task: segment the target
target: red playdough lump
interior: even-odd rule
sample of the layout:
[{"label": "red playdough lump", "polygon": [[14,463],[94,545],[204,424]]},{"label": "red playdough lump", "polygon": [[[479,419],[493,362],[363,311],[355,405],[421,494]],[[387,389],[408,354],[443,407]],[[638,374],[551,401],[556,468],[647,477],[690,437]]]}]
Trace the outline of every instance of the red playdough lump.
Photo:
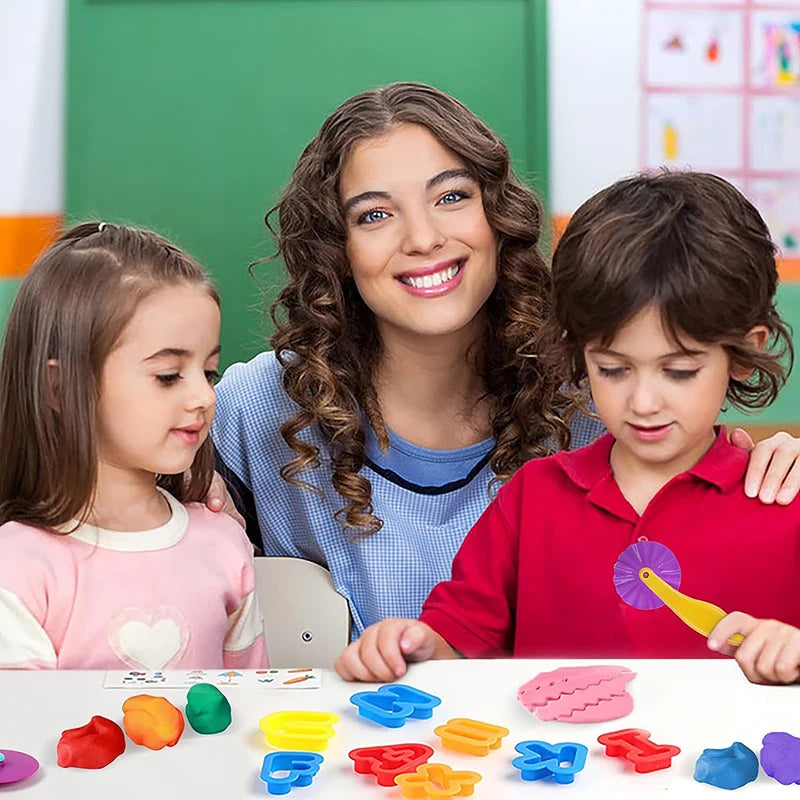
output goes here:
[{"label": "red playdough lump", "polygon": [[89,723],[81,727],[63,731],[57,746],[57,762],[60,767],[76,767],[86,769],[99,769],[105,767],[125,751],[125,739],[122,729],[114,722],[101,716],[93,716]]}]

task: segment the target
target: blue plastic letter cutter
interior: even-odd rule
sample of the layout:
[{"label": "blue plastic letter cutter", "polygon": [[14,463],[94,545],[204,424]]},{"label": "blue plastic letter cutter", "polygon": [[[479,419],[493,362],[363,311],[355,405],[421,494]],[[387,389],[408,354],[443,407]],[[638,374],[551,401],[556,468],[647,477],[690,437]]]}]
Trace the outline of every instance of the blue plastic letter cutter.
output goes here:
[{"label": "blue plastic letter cutter", "polygon": [[573,783],[575,774],[584,768],[589,749],[582,744],[567,742],[552,745],[546,742],[537,740],[529,740],[518,743],[514,749],[522,755],[512,760],[512,766],[521,771],[521,780],[534,781],[552,776],[555,782],[561,784]]},{"label": "blue plastic letter cutter", "polygon": [[269,794],[276,795],[288,794],[293,786],[310,786],[324,759],[320,754],[300,751],[278,751],[267,754],[264,758],[260,775],[261,780],[266,784],[266,789]]},{"label": "blue plastic letter cutter", "polygon": [[432,716],[433,708],[441,704],[441,699],[413,687],[401,684],[382,685],[377,691],[361,692],[351,695],[350,702],[357,706],[360,715],[386,727],[397,728],[404,726],[407,718],[428,719]]}]

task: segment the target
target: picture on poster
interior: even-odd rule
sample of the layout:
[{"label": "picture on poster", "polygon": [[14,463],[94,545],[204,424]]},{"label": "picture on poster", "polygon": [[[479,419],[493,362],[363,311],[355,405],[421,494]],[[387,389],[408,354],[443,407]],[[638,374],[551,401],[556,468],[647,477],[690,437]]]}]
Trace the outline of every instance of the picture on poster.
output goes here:
[{"label": "picture on poster", "polygon": [[768,172],[785,171],[800,172],[800,96],[762,95],[751,98],[750,110],[749,155],[750,169],[755,172]]},{"label": "picture on poster", "polygon": [[647,17],[646,82],[652,87],[686,88],[740,88],[744,79],[744,26],[741,12],[728,10],[710,11],[652,9]]},{"label": "picture on poster", "polygon": [[751,65],[750,76],[752,85],[757,88],[800,88],[800,4],[795,0],[795,11],[789,12],[756,10],[751,16]]},{"label": "picture on poster", "polygon": [[800,258],[800,179],[753,179],[750,183],[749,195],[751,200],[758,208],[763,215],[782,257]]},{"label": "picture on poster", "polygon": [[742,169],[743,132],[742,127],[743,112],[741,96],[724,94],[653,93],[647,96],[645,112],[646,125],[645,166],[650,168],[666,165],[713,171],[738,171]]}]

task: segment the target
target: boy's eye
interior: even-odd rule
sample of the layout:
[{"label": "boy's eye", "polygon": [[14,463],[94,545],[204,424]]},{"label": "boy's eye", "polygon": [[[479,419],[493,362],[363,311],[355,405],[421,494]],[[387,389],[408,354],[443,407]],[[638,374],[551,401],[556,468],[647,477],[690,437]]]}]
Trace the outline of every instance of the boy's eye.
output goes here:
[{"label": "boy's eye", "polygon": [[221,376],[217,370],[205,370],[205,376],[207,380],[212,386],[216,384],[219,380]]},{"label": "boy's eye", "polygon": [[598,372],[602,377],[615,378],[621,378],[625,374],[626,368],[622,367],[612,367],[614,368],[598,366]]},{"label": "boy's eye", "polygon": [[700,369],[667,369],[666,372],[671,379],[678,380],[688,380],[695,377],[698,373]]},{"label": "boy's eye", "polygon": [[163,374],[157,375],[155,377],[158,382],[166,386],[170,386],[177,382],[181,377],[179,373],[171,373],[167,374]]},{"label": "boy's eye", "polygon": [[389,214],[381,209],[373,209],[368,211],[367,211],[358,216],[357,220],[357,224],[361,225],[366,224],[371,224],[382,221],[387,218],[388,218]]}]

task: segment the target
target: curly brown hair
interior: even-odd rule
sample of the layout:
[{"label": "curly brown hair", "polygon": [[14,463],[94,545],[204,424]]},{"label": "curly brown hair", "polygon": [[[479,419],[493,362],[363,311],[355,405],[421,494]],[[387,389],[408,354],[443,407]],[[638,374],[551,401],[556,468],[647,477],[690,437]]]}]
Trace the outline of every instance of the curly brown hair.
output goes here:
[{"label": "curly brown hair", "polygon": [[[624,179],[590,197],[573,215],[553,255],[553,312],[543,330],[541,348],[551,362],[551,368],[577,385],[585,381],[584,346],[597,337],[607,346],[620,328],[651,303],[659,307],[664,327],[680,348],[682,333],[700,342],[723,345],[733,367],[750,373],[748,380],[729,379],[727,401],[744,412],[769,405],[785,383],[793,361],[791,330],[778,314],[774,301],[778,278],[774,246],[766,224],[754,206],[730,182],[709,173],[665,170]],[[770,334],[764,350],[748,344],[747,333],[756,326],[765,326]]]},{"label": "curly brown hair", "polygon": [[[569,403],[558,382],[546,375],[533,347],[549,303],[550,275],[538,247],[543,210],[534,194],[512,171],[508,149],[501,138],[456,99],[432,87],[406,81],[371,90],[348,99],[333,112],[303,152],[277,205],[267,214],[265,222],[278,243],[275,257],[283,256],[289,281],[269,310],[276,330],[270,342],[283,369],[283,386],[300,410],[280,427],[282,436],[296,456],[280,470],[282,478],[295,485],[310,486],[298,476],[320,465],[320,450],[297,436],[304,429],[316,423],[329,444],[334,487],[348,503],[334,515],[353,538],[377,532],[383,523],[373,512],[370,481],[359,473],[365,461],[365,416],[384,448],[389,443],[375,387],[376,370],[383,353],[375,318],[362,299],[351,276],[345,250],[347,235],[339,197],[339,177],[355,143],[384,134],[399,123],[421,125],[461,159],[481,188],[484,210],[498,244],[497,283],[485,306],[486,326],[471,355],[492,406],[490,425],[496,444],[490,463],[498,481],[506,479],[526,460],[548,454],[553,444],[569,447],[569,429],[559,414]],[[277,212],[279,227],[277,232],[269,220]]]}]

